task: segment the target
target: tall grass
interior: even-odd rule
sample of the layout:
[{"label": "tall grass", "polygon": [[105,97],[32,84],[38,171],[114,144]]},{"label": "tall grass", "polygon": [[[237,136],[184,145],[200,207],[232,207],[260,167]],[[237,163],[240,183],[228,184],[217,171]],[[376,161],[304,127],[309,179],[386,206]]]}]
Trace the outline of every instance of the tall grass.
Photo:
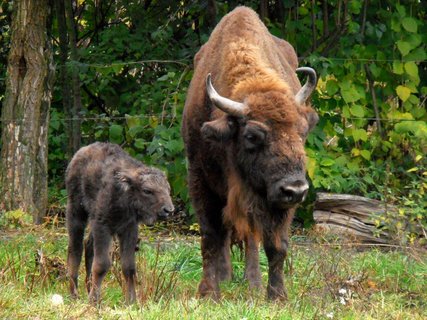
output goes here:
[{"label": "tall grass", "polygon": [[[285,268],[289,301],[282,303],[269,302],[265,298],[265,290],[259,292],[251,291],[243,280],[244,267],[243,258],[235,249],[232,259],[234,272],[232,281],[221,284],[222,299],[219,303],[195,298],[202,270],[198,237],[163,232],[160,237],[158,232],[142,229],[143,238],[137,253],[137,287],[138,303],[127,307],[124,302],[122,275],[118,255],[114,254],[114,263],[103,284],[101,305],[97,307],[89,306],[84,286],[84,271],[82,266],[80,273],[80,298],[74,301],[69,297],[65,268],[67,240],[65,229],[60,226],[40,226],[0,231],[0,319],[100,319],[301,319],[427,319],[427,255],[425,251],[416,249],[396,249],[386,252],[375,249],[360,251],[350,246],[342,246],[338,243],[324,243],[317,241],[314,237],[302,240],[294,237]],[[267,279],[267,260],[262,252],[260,259],[264,285]],[[60,294],[65,300],[58,304],[51,299],[54,294]]]}]

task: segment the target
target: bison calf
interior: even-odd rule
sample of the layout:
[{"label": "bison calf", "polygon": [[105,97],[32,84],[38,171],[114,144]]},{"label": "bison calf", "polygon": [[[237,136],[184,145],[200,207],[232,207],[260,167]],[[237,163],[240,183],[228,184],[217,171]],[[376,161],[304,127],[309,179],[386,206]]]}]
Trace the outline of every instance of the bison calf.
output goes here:
[{"label": "bison calf", "polygon": [[159,218],[165,218],[175,210],[170,195],[170,186],[164,173],[155,168],[149,167],[132,158],[117,145],[106,143],[94,143],[79,150],[72,159],[66,171],[66,186],[68,193],[67,211],[66,215],[69,238],[67,266],[70,279],[70,291],[73,297],[77,297],[78,271],[82,256],[84,231],[89,220],[90,234],[85,248],[87,280],[90,302],[95,303],[99,301],[101,283],[111,264],[109,251],[113,235],[117,235],[119,241],[122,270],[126,281],[126,300],[132,303],[135,299],[135,249],[137,244],[138,222],[146,224],[152,224]]}]

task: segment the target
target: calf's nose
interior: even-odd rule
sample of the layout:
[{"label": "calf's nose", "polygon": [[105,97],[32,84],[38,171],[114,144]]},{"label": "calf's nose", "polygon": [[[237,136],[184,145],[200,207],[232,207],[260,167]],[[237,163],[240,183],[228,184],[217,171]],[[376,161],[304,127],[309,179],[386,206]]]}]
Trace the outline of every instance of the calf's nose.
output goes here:
[{"label": "calf's nose", "polygon": [[170,214],[172,214],[174,212],[175,208],[172,206],[163,206],[158,214],[159,218],[164,219],[168,218]]}]

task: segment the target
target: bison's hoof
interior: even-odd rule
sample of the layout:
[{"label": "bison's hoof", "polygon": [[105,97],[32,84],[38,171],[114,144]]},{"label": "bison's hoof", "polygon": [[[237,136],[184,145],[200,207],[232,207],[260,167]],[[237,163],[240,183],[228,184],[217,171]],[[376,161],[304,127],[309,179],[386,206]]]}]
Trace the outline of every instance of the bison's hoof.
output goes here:
[{"label": "bison's hoof", "polygon": [[220,293],[219,288],[217,285],[216,287],[212,284],[205,280],[202,280],[199,286],[198,292],[200,297],[203,298],[210,298],[215,301],[219,301],[220,299]]},{"label": "bison's hoof", "polygon": [[287,301],[287,294],[285,289],[283,288],[276,288],[269,286],[267,290],[267,296],[268,300],[275,301]]}]

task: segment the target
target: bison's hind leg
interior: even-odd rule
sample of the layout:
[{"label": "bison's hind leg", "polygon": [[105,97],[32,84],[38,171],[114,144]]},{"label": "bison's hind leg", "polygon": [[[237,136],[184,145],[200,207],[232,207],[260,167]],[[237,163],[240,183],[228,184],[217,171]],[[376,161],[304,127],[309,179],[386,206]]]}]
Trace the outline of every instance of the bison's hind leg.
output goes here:
[{"label": "bison's hind leg", "polygon": [[67,266],[70,282],[69,286],[71,295],[75,298],[78,297],[78,272],[82,256],[83,248],[83,241],[85,228],[87,224],[88,215],[81,205],[79,201],[73,201],[70,198],[67,204],[67,227],[69,238],[67,260]]}]

